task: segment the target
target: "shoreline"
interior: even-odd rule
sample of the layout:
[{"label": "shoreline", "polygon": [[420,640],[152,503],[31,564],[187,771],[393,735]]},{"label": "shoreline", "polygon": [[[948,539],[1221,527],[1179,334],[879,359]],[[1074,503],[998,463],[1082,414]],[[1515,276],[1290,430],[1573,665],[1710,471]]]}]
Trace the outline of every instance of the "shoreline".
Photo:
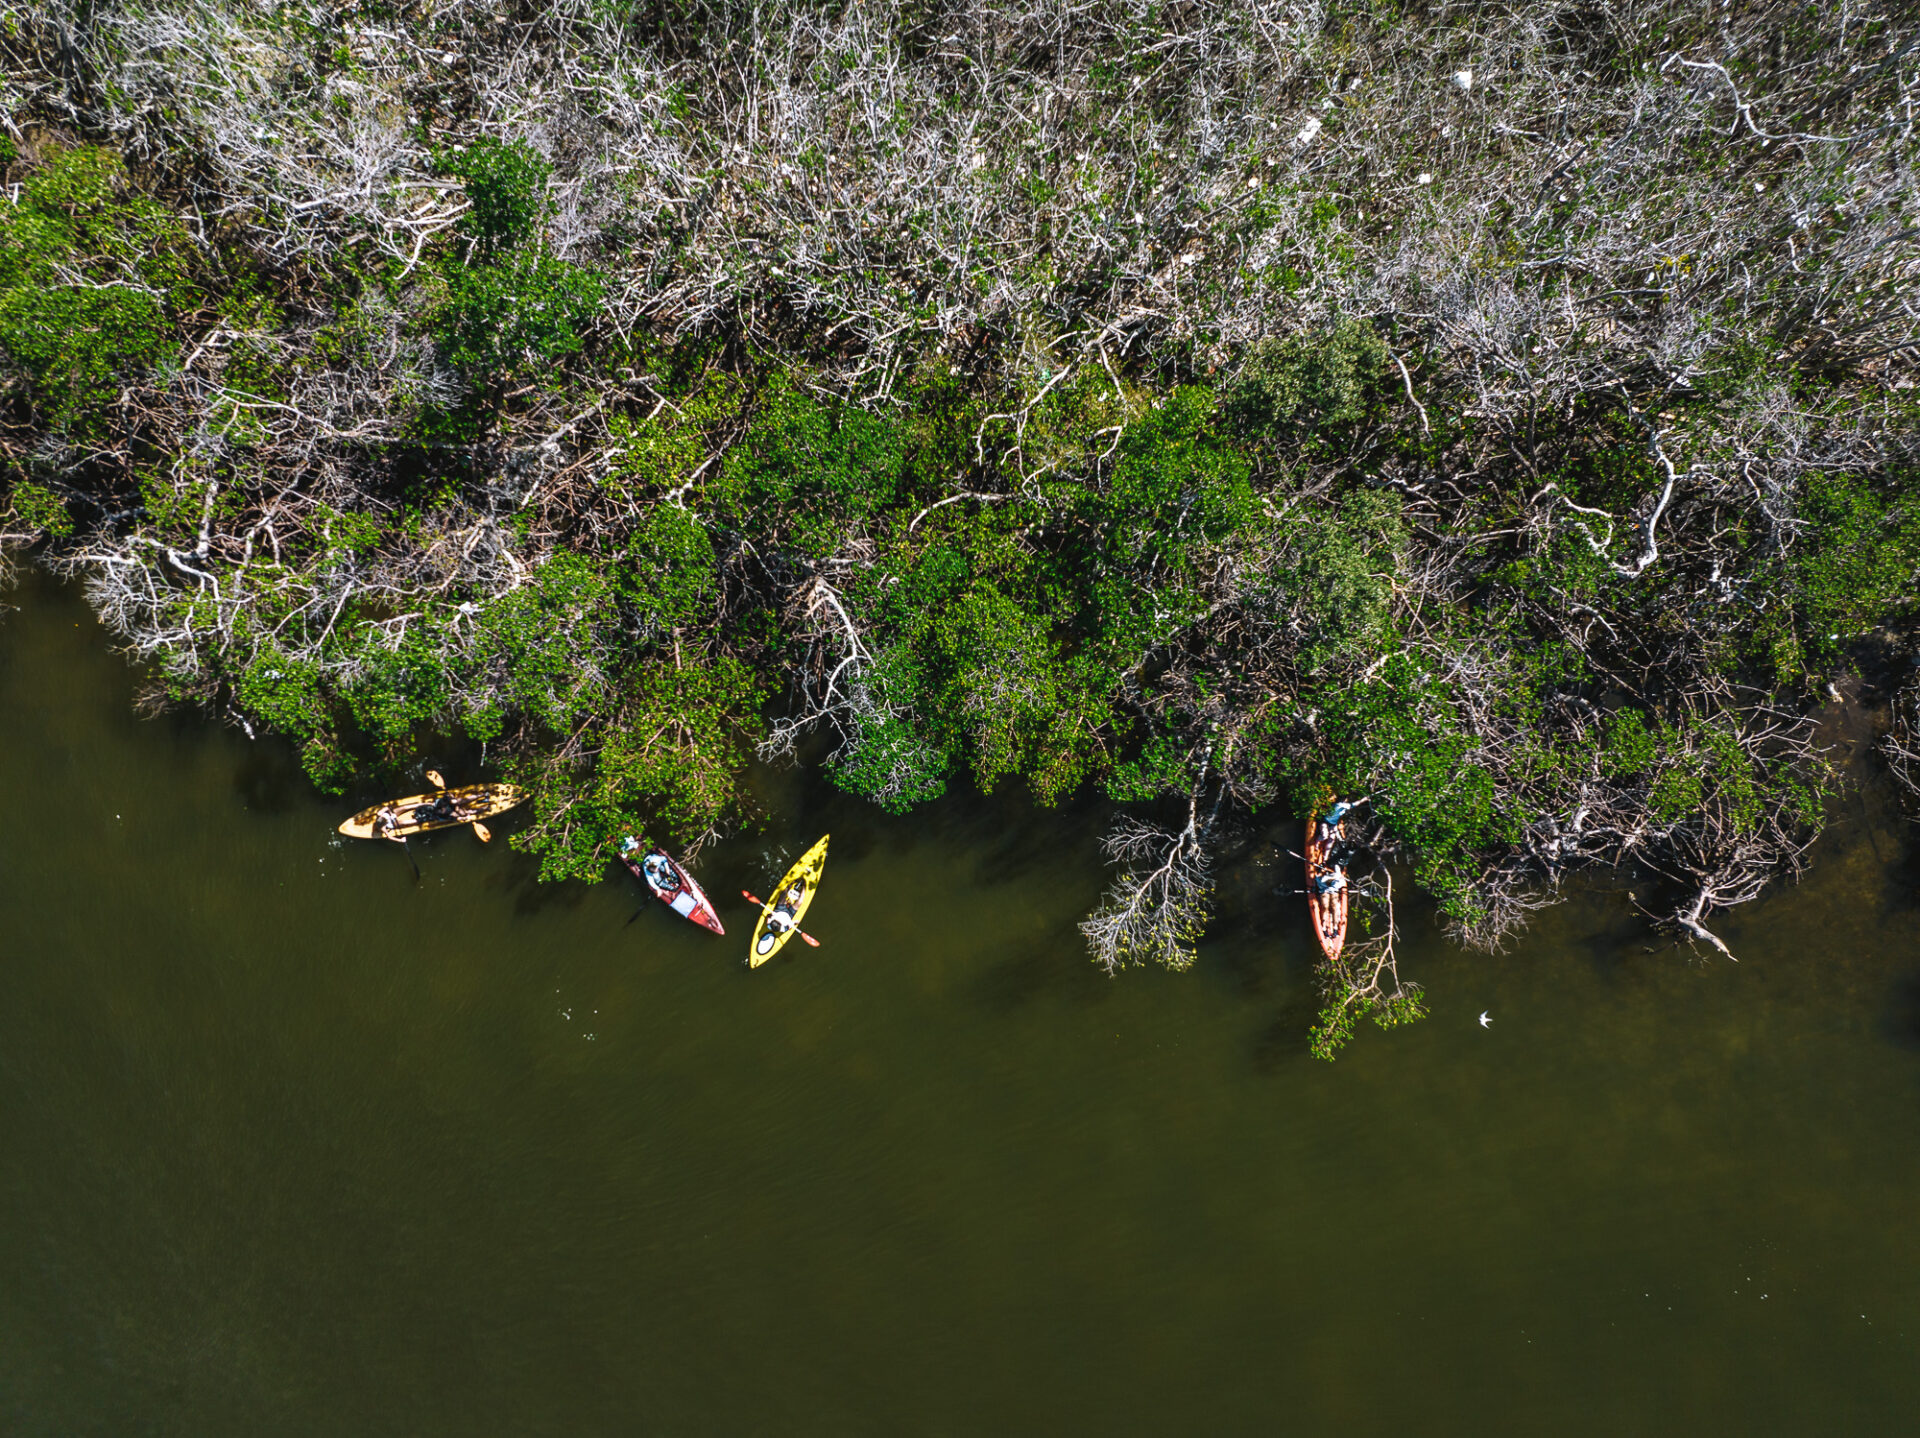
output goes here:
[{"label": "shoreline", "polygon": [[[932,47],[912,17],[713,9],[691,29],[564,6],[505,18],[412,12],[383,27],[212,10],[167,28],[109,5],[66,24],[28,15],[9,41],[21,80],[0,153],[0,538],[81,582],[116,641],[150,663],[149,704],[202,705],[249,732],[287,735],[323,791],[417,762],[423,744],[459,735],[533,797],[516,841],[549,879],[594,878],[634,822],[687,855],[753,821],[752,765],[819,750],[830,783],[897,815],[960,787],[1016,786],[1043,806],[1098,792],[1114,805],[1108,887],[1080,927],[1098,969],[1192,966],[1235,826],[1366,795],[1366,846],[1394,859],[1467,945],[1496,948],[1564,875],[1630,858],[1663,876],[1657,925],[1723,951],[1715,919],[1801,869],[1839,793],[1817,743],[1828,692],[1874,662],[1897,668],[1920,618],[1920,325],[1901,296],[1913,153],[1902,128],[1827,112],[1904,113],[1911,81],[1875,51],[1895,30],[1664,6],[1603,44],[1540,18],[1468,37],[1440,15],[1301,16],[1212,1],[1138,22],[991,10]],[[1418,986],[1398,981],[1391,888],[1353,893],[1370,935],[1323,969],[1323,1041],[1419,1015]],[[1894,773],[1920,786],[1920,683],[1893,693]]]}]

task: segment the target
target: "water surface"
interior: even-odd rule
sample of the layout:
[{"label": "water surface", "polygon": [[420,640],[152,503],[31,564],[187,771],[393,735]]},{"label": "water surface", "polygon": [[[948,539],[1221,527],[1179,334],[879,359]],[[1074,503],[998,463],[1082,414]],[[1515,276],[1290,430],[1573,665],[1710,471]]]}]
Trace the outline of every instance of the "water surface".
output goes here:
[{"label": "water surface", "polygon": [[[1552,911],[1507,955],[1458,953],[1415,916],[1402,970],[1428,985],[1434,1016],[1394,1035],[1367,1030],[1332,1067],[1305,1055],[1314,1004],[1290,862],[1257,841],[1224,878],[1224,910],[1194,972],[1098,976],[1073,927],[1102,888],[1096,806],[1038,814],[1008,794],[892,820],[797,773],[768,776],[768,831],[705,855],[699,870],[731,929],[722,941],[639,901],[634,882],[539,888],[527,859],[455,832],[418,844],[423,881],[387,846],[339,841],[332,825],[374,795],[315,796],[284,749],[192,717],[134,718],[133,678],[71,591],[29,585],[0,630],[0,1248],[0,1431],[10,1434],[1249,1433],[1882,1433],[1907,1429],[1920,1394],[1920,950],[1909,840],[1872,790],[1850,797],[1808,880],[1723,922],[1740,964],[1704,963],[1651,937],[1623,894],[1594,894]],[[809,926],[824,945],[748,972],[745,901],[823,831],[834,843]]]}]

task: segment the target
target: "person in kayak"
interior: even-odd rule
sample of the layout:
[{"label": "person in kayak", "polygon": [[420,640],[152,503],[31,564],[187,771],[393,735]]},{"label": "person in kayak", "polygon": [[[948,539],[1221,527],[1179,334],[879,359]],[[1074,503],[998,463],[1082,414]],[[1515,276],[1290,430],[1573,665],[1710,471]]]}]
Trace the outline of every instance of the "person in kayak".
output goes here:
[{"label": "person in kayak", "polygon": [[416,806],[412,814],[417,824],[454,822],[463,818],[462,806],[451,793],[442,791],[432,803]]},{"label": "person in kayak", "polygon": [[1348,882],[1343,868],[1335,866],[1327,869],[1314,876],[1311,882],[1311,891],[1315,896],[1324,897],[1341,892],[1347,887]]},{"label": "person in kayak", "polygon": [[768,931],[776,935],[784,934],[798,926],[794,917],[803,896],[804,885],[796,882],[782,897],[780,901],[768,914],[767,923]]},{"label": "person in kayak", "polygon": [[644,858],[642,867],[649,881],[659,890],[665,892],[675,892],[684,886],[680,876],[672,863],[663,854],[651,853]]},{"label": "person in kayak", "polygon": [[1318,839],[1324,843],[1331,842],[1337,829],[1347,813],[1353,809],[1354,805],[1344,800],[1337,800],[1319,820]]}]

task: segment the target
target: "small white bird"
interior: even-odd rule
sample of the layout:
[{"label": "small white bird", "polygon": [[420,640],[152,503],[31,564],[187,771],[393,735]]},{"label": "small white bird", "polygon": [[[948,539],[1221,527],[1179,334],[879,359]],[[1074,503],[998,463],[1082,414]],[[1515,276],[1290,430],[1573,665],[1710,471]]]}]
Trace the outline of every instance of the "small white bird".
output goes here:
[{"label": "small white bird", "polygon": [[1479,1016],[1479,1023],[1484,1028],[1490,1028],[1491,1024],[1491,1020],[1488,1011],[1483,1011]]}]

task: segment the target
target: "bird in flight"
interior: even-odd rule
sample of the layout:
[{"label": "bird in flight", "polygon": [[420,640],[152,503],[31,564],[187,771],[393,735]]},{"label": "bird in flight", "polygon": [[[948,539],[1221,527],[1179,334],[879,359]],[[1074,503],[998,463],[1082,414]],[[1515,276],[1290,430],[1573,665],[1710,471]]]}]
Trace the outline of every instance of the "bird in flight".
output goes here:
[{"label": "bird in flight", "polygon": [[1488,1011],[1483,1011],[1479,1016],[1479,1023],[1484,1028],[1490,1028],[1491,1024],[1491,1020]]}]

